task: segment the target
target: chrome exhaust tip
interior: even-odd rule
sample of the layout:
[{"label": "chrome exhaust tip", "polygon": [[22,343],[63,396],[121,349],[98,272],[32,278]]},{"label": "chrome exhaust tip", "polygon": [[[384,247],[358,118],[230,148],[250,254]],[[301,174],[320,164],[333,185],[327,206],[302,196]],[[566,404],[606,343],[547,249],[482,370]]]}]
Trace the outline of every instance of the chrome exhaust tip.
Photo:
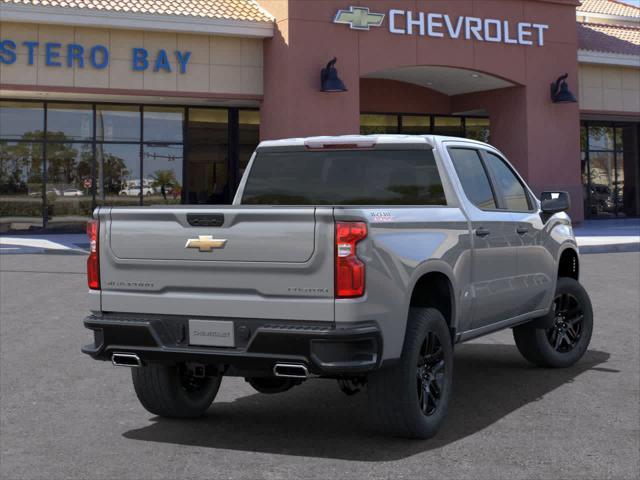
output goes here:
[{"label": "chrome exhaust tip", "polygon": [[112,356],[112,361],[113,365],[117,366],[130,367],[142,367],[142,362],[137,354],[129,353],[114,353]]},{"label": "chrome exhaust tip", "polygon": [[305,379],[309,377],[309,373],[307,368],[301,364],[292,364],[278,363],[274,366],[273,371],[274,375],[278,377],[295,378],[303,378]]}]

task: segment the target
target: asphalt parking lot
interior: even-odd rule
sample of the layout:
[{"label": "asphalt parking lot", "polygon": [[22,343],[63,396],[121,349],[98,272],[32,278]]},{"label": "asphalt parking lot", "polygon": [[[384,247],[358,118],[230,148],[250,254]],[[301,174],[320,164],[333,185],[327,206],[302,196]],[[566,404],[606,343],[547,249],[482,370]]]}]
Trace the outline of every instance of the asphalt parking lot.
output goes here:
[{"label": "asphalt parking lot", "polygon": [[163,420],[149,414],[137,403],[128,370],[92,360],[78,351],[92,336],[80,323],[86,311],[83,255],[1,255],[0,263],[0,479],[181,478],[319,478],[592,479],[637,479],[640,475],[640,252],[583,255],[582,279],[593,299],[596,323],[591,347],[582,362],[567,370],[545,370],[528,365],[517,352],[509,330],[456,348],[454,397],[449,416],[440,434],[432,441],[408,441],[375,435],[368,429],[364,394],[346,398],[333,381],[310,381],[284,394],[269,396],[256,393],[243,379],[225,378],[220,393],[205,419],[190,421]]}]

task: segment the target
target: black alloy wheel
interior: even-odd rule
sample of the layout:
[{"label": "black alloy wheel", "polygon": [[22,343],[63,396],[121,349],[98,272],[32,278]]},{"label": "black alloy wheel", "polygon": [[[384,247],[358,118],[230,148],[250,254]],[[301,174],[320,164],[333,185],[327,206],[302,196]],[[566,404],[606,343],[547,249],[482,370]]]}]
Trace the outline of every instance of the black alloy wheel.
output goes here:
[{"label": "black alloy wheel", "polygon": [[407,438],[431,438],[436,434],[446,415],[452,390],[453,370],[453,344],[449,327],[442,313],[432,308],[412,307],[409,312],[402,354],[399,360],[387,367],[379,369],[369,374],[367,380],[367,393],[371,421],[375,428],[386,433]]},{"label": "black alloy wheel", "polygon": [[[593,331],[593,310],[589,296],[583,286],[575,279],[567,277],[560,277],[557,281],[556,290],[549,314],[532,322],[514,327],[513,333],[517,348],[525,359],[539,366],[555,368],[565,368],[573,365],[582,358],[588,348]],[[544,325],[538,329],[538,320]]]},{"label": "black alloy wheel", "polygon": [[555,323],[553,327],[546,330],[546,336],[554,350],[561,353],[565,353],[573,350],[580,340],[583,331],[584,313],[583,309],[578,299],[570,293],[560,293],[554,300]]},{"label": "black alloy wheel", "polygon": [[437,409],[442,396],[443,384],[445,377],[445,367],[444,355],[441,343],[436,333],[430,331],[423,342],[419,353],[417,368],[417,381],[418,399],[421,410],[425,416],[432,416]]}]

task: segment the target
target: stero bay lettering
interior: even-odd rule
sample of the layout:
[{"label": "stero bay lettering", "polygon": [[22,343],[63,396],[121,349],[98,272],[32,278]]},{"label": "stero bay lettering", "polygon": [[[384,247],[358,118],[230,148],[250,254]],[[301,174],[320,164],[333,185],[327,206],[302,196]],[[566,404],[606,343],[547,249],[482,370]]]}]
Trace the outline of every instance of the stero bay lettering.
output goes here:
[{"label": "stero bay lettering", "polygon": [[[84,68],[88,66],[99,70],[109,67],[110,53],[108,47],[101,45],[86,47],[80,44],[72,43],[64,45],[57,42],[51,42],[41,43],[37,41],[30,41],[16,42],[10,39],[2,39],[0,43],[0,64],[10,65],[16,63],[19,55],[25,55],[27,65],[34,66],[38,55],[43,55],[45,66],[50,67]],[[152,52],[145,48],[133,47],[131,51],[131,66],[133,71],[141,72],[148,70],[155,72],[165,72],[169,73],[175,70],[181,74],[185,74],[192,54],[188,51],[182,51],[176,50],[172,52],[162,49]]]}]

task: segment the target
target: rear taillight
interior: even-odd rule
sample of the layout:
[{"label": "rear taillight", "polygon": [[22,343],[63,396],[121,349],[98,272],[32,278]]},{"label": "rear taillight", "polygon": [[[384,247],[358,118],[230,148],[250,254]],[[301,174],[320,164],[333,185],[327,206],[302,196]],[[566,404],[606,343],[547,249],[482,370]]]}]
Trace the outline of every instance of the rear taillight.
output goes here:
[{"label": "rear taillight", "polygon": [[89,288],[93,290],[100,290],[99,257],[99,221],[95,220],[90,220],[87,224],[87,232],[89,239],[90,249],[87,261],[87,276]]},{"label": "rear taillight", "polygon": [[365,284],[365,264],[356,257],[356,244],[367,236],[367,225],[363,222],[336,222],[335,227],[335,292],[336,298],[350,298],[359,297],[364,294]]}]

